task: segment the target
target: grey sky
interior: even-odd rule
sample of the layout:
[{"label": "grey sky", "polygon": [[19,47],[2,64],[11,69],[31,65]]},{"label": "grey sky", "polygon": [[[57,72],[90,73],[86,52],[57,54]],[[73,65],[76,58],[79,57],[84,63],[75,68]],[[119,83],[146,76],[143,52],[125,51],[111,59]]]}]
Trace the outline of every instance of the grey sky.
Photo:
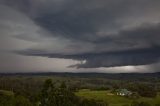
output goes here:
[{"label": "grey sky", "polygon": [[15,0],[0,0],[0,72],[33,72],[48,71],[65,72],[63,71],[72,72],[147,72],[154,72],[159,71],[160,66],[160,16],[159,12],[160,8],[160,1],[158,0],[111,0],[70,0]]}]

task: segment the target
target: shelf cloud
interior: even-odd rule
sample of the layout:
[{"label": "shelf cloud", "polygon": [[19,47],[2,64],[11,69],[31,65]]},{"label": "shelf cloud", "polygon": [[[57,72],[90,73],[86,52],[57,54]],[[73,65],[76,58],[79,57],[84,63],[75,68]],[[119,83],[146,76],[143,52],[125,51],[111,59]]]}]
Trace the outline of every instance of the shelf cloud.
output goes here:
[{"label": "shelf cloud", "polygon": [[[28,70],[55,70],[87,70],[91,69],[97,71],[103,67],[103,68],[114,71],[114,68],[120,67],[133,66],[135,71],[139,71],[135,67],[148,67],[149,70],[156,71],[160,68],[158,64],[160,63],[160,16],[159,12],[160,8],[160,1],[142,0],[118,0],[120,1],[112,0],[103,0],[99,1],[95,0],[77,0],[79,1],[71,0],[22,0],[0,0],[0,58],[7,62],[0,61],[0,70],[12,70],[10,69],[18,70],[20,66],[30,67],[28,63],[33,63]],[[59,65],[63,62],[63,68],[59,67],[51,63],[59,59]],[[50,64],[49,68],[43,69],[42,66],[45,66],[45,60],[46,64]],[[19,65],[15,64],[14,61],[19,61]],[[143,72],[147,68],[141,68]],[[8,66],[12,65],[12,68],[5,67]],[[20,70],[27,70],[21,67]],[[22,65],[21,61],[26,61]],[[14,62],[9,62],[11,60]]]}]

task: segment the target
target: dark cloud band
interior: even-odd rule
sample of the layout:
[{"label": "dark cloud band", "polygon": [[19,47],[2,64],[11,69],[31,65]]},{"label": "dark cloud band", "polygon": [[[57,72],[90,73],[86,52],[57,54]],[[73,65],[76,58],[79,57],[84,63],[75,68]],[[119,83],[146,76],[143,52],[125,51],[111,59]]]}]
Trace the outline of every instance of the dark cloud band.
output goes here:
[{"label": "dark cloud band", "polygon": [[160,47],[152,47],[154,48],[149,48],[139,49],[123,51],[111,52],[92,53],[77,54],[73,54],[67,55],[63,54],[45,53],[38,51],[31,51],[33,50],[23,51],[17,52],[18,54],[32,56],[39,56],[53,58],[58,58],[71,59],[83,61],[85,60],[86,62],[84,63],[71,66],[71,67],[84,68],[90,68],[107,67],[123,66],[132,65],[143,65],[150,64],[154,63],[159,62],[160,58]]}]

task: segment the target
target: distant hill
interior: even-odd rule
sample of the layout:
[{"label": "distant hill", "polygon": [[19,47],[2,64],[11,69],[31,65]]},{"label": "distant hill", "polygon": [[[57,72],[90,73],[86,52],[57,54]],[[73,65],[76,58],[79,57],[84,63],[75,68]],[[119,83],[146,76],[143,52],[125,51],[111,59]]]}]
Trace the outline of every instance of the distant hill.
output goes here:
[{"label": "distant hill", "polygon": [[44,73],[0,73],[0,76],[52,76],[67,77],[73,77],[88,78],[102,78],[113,79],[120,80],[118,79],[125,80],[148,80],[152,79],[153,81],[153,79],[157,80],[155,79],[160,78],[160,72],[154,73],[113,73],[115,74],[111,73],[70,73],[66,72],[62,73],[54,72],[48,72]]}]

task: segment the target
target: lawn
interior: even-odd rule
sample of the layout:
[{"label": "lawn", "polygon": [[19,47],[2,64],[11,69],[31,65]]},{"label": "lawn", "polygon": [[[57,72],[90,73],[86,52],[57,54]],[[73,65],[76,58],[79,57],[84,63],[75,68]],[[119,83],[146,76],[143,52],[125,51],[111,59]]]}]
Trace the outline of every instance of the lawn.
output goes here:
[{"label": "lawn", "polygon": [[12,91],[0,90],[0,95],[13,96],[14,96],[14,93]]},{"label": "lawn", "polygon": [[[128,98],[115,95],[111,93],[109,92],[111,91],[92,91],[88,89],[84,89],[80,90],[77,92],[76,93],[77,96],[89,99],[102,100],[109,103],[109,106],[121,106],[126,104],[130,104],[133,100],[132,99],[128,99]],[[160,103],[160,96],[155,97],[157,98],[143,98],[142,97],[136,100],[140,101],[146,101],[150,103],[151,104],[155,104]]]}]

